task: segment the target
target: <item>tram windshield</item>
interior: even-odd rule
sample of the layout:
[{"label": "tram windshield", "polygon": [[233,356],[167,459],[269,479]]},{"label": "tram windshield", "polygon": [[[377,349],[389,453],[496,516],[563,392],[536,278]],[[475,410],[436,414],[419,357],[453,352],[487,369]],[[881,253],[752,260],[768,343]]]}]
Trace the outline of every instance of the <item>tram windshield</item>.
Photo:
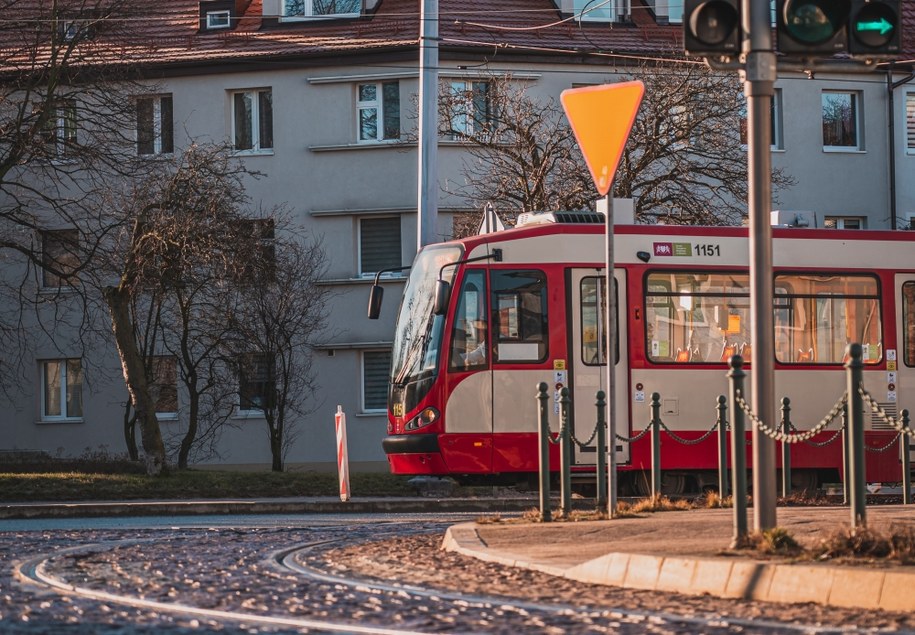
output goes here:
[{"label": "tram windshield", "polygon": [[[392,354],[391,383],[396,386],[402,386],[421,379],[428,379],[436,375],[441,347],[445,316],[433,314],[436,281],[443,266],[461,260],[462,247],[452,246],[431,246],[424,249],[417,255],[406,284],[396,323]],[[455,275],[456,267],[447,267],[442,274],[444,279],[450,283]]]}]

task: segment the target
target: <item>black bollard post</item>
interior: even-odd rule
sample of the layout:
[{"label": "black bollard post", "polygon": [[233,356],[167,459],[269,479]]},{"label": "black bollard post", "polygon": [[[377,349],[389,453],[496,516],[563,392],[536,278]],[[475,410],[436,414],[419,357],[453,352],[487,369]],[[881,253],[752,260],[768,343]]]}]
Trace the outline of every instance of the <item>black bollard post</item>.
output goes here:
[{"label": "black bollard post", "polygon": [[569,390],[566,386],[560,390],[560,419],[561,423],[560,440],[561,470],[561,498],[560,503],[562,518],[569,518],[571,511],[571,464],[572,456],[570,421],[570,403]]},{"label": "black bollard post", "polygon": [[607,440],[606,397],[604,391],[598,391],[596,395],[597,421],[597,435],[596,439],[597,447],[597,460],[596,469],[597,473],[596,486],[597,487],[596,506],[598,511],[606,509],[607,503],[608,488],[607,471],[607,453],[608,449]]},{"label": "black bollard post", "polygon": [[539,446],[539,474],[540,496],[540,516],[542,522],[551,522],[550,493],[550,479],[549,448],[550,442],[548,392],[549,387],[546,382],[542,382],[537,385],[538,392],[537,396],[539,412],[538,438]]},{"label": "black bollard post", "polygon": [[654,392],[651,396],[651,402],[650,406],[651,412],[651,494],[653,499],[657,499],[661,493],[660,437],[660,424],[661,420],[660,413],[660,393]]},{"label": "black bollard post", "polygon": [[853,343],[847,346],[848,359],[846,363],[849,418],[849,467],[850,471],[849,486],[851,513],[851,525],[853,529],[866,526],[866,479],[864,461],[864,440],[863,399],[859,391],[863,376],[863,350],[861,344]]},{"label": "black bollard post", "polygon": [[[782,496],[786,498],[791,494],[791,452],[790,445],[787,441],[783,441],[781,446],[782,456]],[[791,426],[790,419],[790,399],[785,396],[782,400],[781,412],[782,410],[782,428],[783,432],[787,437],[790,433]]]},{"label": "black bollard post", "polygon": [[723,395],[717,396],[717,407],[716,405],[718,427],[717,431],[718,437],[718,472],[719,495],[722,501],[728,494],[729,489],[727,475],[727,421],[726,417],[727,407],[727,398]]},{"label": "black bollard post", "polygon": [[[901,445],[901,453],[903,493],[903,504],[911,504],[912,500],[911,489],[910,441],[909,436],[905,431],[901,433],[900,447]],[[909,430],[909,410],[903,409],[901,413],[901,421],[904,430]]]},{"label": "black bollard post", "polygon": [[737,399],[739,393],[745,400],[744,381],[746,374],[742,369],[743,361],[741,356],[735,355],[730,358],[729,363],[731,369],[728,373],[730,392],[730,401],[732,405],[732,434],[731,441],[734,521],[734,535],[732,547],[741,547],[745,542],[748,534],[747,517],[747,492],[745,414]]}]

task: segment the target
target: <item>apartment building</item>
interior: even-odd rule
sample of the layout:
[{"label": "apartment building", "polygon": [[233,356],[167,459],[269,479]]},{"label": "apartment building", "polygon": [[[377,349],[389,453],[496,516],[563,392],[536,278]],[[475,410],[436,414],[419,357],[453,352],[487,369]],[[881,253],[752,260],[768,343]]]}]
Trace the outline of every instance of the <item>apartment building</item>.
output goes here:
[{"label": "apartment building", "polygon": [[[380,321],[365,319],[369,286],[376,271],[409,265],[416,251],[418,149],[415,136],[419,64],[420,2],[414,0],[172,0],[155,7],[155,18],[134,26],[134,44],[145,52],[136,69],[149,80],[150,93],[136,96],[136,152],[151,159],[172,153],[194,141],[229,141],[246,167],[264,176],[246,182],[248,196],[266,206],[284,204],[302,229],[322,238],[329,258],[326,285],[333,288],[330,325],[315,355],[319,391],[313,414],[295,423],[301,431],[286,457],[289,467],[331,467],[335,460],[334,413],[339,403],[348,415],[349,460],[358,467],[384,468],[381,440],[386,432],[385,404],[395,301],[402,283],[397,273],[383,278],[388,298]],[[810,212],[818,225],[837,227],[909,227],[915,211],[915,95],[911,64],[902,63],[869,74],[780,77],[773,107],[773,164],[795,177],[796,186],[778,193],[779,209]],[[440,82],[479,91],[493,75],[510,75],[535,95],[555,98],[568,87],[629,79],[640,58],[675,55],[682,47],[681,2],[660,0],[506,0],[497,4],[475,0],[441,0],[439,10]],[[42,450],[71,455],[103,447],[114,453],[123,452],[123,406],[128,394],[117,378],[119,361],[113,347],[76,352],[63,332],[40,335],[25,383],[7,396],[0,450]],[[209,464],[261,467],[271,464],[267,436],[256,410],[246,409],[226,429]],[[463,143],[442,138],[438,147],[438,239],[450,237],[452,215],[473,210],[447,186],[462,179]],[[165,435],[180,434],[185,423],[180,390],[159,418]],[[62,111],[57,129],[79,142],[80,123]],[[915,28],[915,2],[905,2],[907,26]],[[53,252],[61,246],[51,238],[44,249]]]}]

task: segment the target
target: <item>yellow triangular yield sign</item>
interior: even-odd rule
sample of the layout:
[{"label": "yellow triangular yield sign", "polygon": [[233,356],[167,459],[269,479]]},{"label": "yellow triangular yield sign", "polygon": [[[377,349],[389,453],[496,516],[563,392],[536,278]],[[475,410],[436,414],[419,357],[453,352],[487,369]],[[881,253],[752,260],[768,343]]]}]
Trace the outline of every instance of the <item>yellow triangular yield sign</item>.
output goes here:
[{"label": "yellow triangular yield sign", "polygon": [[563,90],[560,99],[599,193],[604,196],[609,192],[619,161],[644,93],[644,85],[640,80],[604,85]]}]

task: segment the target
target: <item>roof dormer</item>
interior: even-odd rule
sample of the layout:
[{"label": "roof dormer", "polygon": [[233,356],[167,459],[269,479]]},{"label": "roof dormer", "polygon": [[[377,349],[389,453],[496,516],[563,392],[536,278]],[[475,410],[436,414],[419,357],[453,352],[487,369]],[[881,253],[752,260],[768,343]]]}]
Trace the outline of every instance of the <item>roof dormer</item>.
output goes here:
[{"label": "roof dormer", "polygon": [[204,0],[199,3],[200,25],[199,29],[201,33],[216,32],[234,29],[237,25],[244,12],[244,8],[249,2],[245,0]]},{"label": "roof dormer", "polygon": [[263,18],[268,19],[274,19],[282,22],[305,21],[319,21],[331,19],[337,19],[358,18],[375,11],[382,0],[263,0]]}]

